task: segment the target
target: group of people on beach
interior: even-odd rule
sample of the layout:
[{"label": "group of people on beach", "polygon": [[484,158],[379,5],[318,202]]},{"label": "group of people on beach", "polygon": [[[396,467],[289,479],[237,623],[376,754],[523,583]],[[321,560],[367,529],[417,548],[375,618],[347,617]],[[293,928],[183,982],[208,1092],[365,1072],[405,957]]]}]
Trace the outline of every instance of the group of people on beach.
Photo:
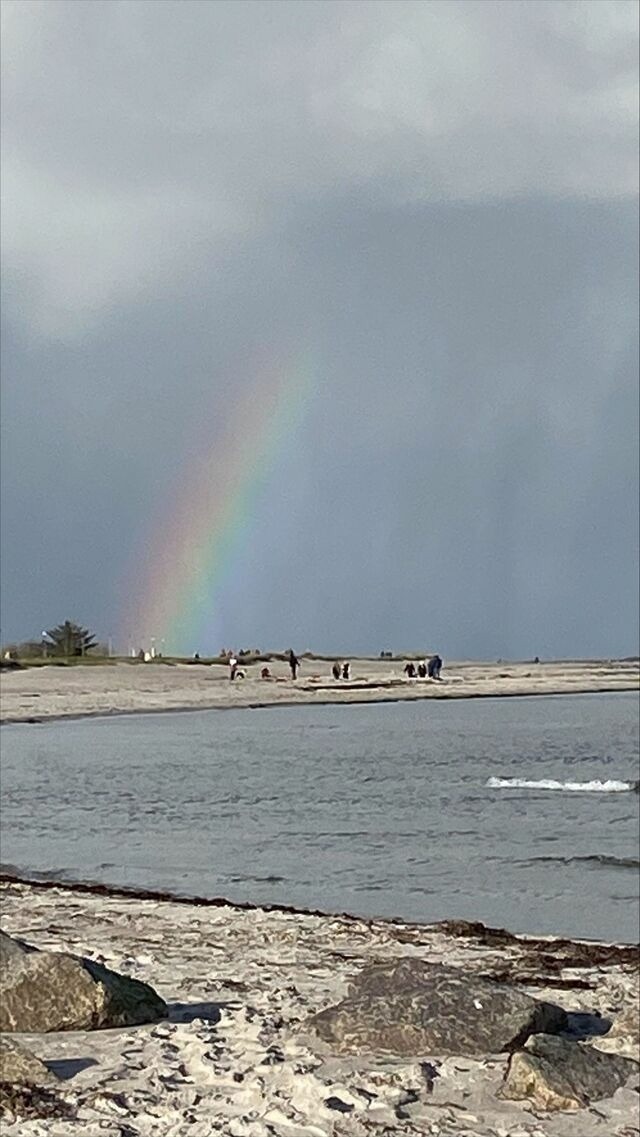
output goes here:
[{"label": "group of people on beach", "polygon": [[[332,673],[334,680],[350,680],[351,676],[351,666],[349,661],[335,661],[332,667]],[[292,649],[290,649],[287,657],[292,680],[297,679],[300,664],[298,659]]]},{"label": "group of people on beach", "polygon": [[[408,661],[404,668],[404,674],[410,679],[428,679],[440,680],[443,662],[440,656],[437,654],[428,659],[421,661],[416,665],[413,661]],[[341,661],[335,660],[332,666],[332,676],[335,681],[349,681],[351,677],[351,664],[348,660]],[[245,677],[245,672],[240,668],[238,659],[232,651],[228,656],[229,674],[230,681]],[[292,680],[297,680],[299,671],[300,661],[291,648],[286,656]],[[261,671],[261,679],[267,680],[272,678],[270,670],[266,665]]]},{"label": "group of people on beach", "polygon": [[413,679],[417,678],[424,679],[428,678],[437,680],[441,680],[441,673],[443,662],[440,656],[436,654],[428,660],[420,661],[416,667],[413,661],[409,661],[404,668],[404,672],[408,678]]},{"label": "group of people on beach", "polygon": [[[332,673],[334,680],[349,680],[351,677],[351,666],[349,661],[345,661],[341,662],[335,661],[332,668]],[[300,665],[299,660],[291,649],[287,656],[291,677],[295,681],[297,678]],[[261,679],[271,679],[271,673],[267,666],[261,669]]]},{"label": "group of people on beach", "polygon": [[[232,651],[228,656],[227,661],[230,669],[229,674],[230,681],[234,681],[238,678],[245,678],[245,672],[240,669],[238,659]],[[291,679],[297,680],[300,662],[291,648],[287,654],[287,661],[290,669]],[[271,673],[269,668],[265,666],[261,670],[261,679],[266,680],[271,679]]]}]

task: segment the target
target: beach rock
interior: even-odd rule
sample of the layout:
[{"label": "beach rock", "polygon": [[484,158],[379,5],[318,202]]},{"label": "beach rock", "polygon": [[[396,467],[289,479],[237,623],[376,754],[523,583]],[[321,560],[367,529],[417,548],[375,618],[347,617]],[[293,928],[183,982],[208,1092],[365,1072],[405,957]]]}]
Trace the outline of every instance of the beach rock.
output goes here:
[{"label": "beach rock", "polygon": [[627,1058],[604,1053],[591,1046],[544,1034],[528,1038],[523,1049],[512,1053],[499,1096],[511,1100],[529,1099],[537,1109],[552,1111],[580,1109],[595,1100],[611,1097],[639,1069],[637,1063]]},{"label": "beach rock", "polygon": [[0,1081],[0,1119],[11,1124],[18,1120],[73,1118],[74,1112],[69,1102],[54,1087]]},{"label": "beach rock", "polygon": [[69,1107],[56,1091],[61,1082],[56,1075],[28,1049],[5,1035],[0,1035],[0,1118],[11,1122],[19,1118],[63,1117],[69,1115]]},{"label": "beach rock", "polygon": [[543,1032],[554,1033],[567,1028],[566,1013],[559,1006],[535,1000],[521,991],[507,985],[466,974],[460,970],[411,958],[404,958],[368,966],[353,980],[347,997],[339,1004],[313,1015],[307,1026],[337,1054],[386,1054],[396,1056],[436,1055],[483,1055],[517,1049],[529,1035]]},{"label": "beach rock", "polygon": [[60,952],[40,951],[0,932],[0,1031],[34,1032],[115,1027],[145,1023],[167,1017],[167,1006],[150,986],[112,971],[98,963]]},{"label": "beach rock", "polygon": [[1,971],[23,959],[24,956],[35,949],[31,948],[22,941],[11,937],[0,929],[0,969]]},{"label": "beach rock", "polygon": [[17,1083],[23,1084],[52,1085],[59,1081],[55,1074],[28,1049],[5,1035],[0,1035],[0,1082],[12,1084]]}]

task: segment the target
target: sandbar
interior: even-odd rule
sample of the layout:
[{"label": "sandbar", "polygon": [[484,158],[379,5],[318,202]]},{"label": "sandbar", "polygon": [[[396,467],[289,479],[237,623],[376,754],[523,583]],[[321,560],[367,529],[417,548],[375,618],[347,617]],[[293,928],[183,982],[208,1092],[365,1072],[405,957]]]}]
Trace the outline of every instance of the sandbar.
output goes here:
[{"label": "sandbar", "polygon": [[270,663],[271,679],[260,679],[261,663],[246,668],[245,678],[230,682],[225,665],[114,662],[99,666],[48,666],[3,672],[0,691],[0,722],[26,722],[68,717],[268,706],[372,703],[434,699],[557,695],[639,691],[639,662],[613,660],[501,663],[445,662],[442,681],[405,679],[401,660],[353,659],[350,682],[333,681],[329,660],[303,659],[299,679],[292,681],[285,662]]}]

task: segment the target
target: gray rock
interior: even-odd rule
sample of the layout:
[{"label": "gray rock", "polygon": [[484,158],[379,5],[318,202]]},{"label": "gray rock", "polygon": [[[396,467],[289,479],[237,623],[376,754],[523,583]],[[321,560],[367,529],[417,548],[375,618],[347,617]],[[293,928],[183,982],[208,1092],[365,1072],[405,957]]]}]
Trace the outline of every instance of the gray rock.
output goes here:
[{"label": "gray rock", "polygon": [[40,1086],[33,1084],[9,1083],[0,1081],[0,1118],[12,1124],[15,1120],[73,1118],[74,1112],[69,1102],[55,1089],[49,1086]]},{"label": "gray rock", "polygon": [[7,967],[23,959],[26,954],[35,950],[22,941],[11,937],[0,929],[0,968],[2,971]]},{"label": "gray rock", "polygon": [[28,1049],[6,1035],[0,1035],[0,1118],[13,1122],[18,1118],[66,1117],[70,1115],[69,1106],[55,1088],[61,1085],[56,1075]]},{"label": "gray rock", "polygon": [[166,1004],[149,985],[121,975],[89,960],[58,952],[40,951],[0,932],[0,1031],[34,1032],[114,1027],[139,1024],[164,1018],[167,1014]]},{"label": "gray rock", "polygon": [[604,1053],[591,1046],[541,1033],[528,1039],[524,1048],[511,1056],[499,1096],[511,1100],[529,1099],[538,1109],[551,1111],[580,1109],[595,1100],[611,1097],[633,1075],[638,1073],[638,1064],[628,1058]]},{"label": "gray rock", "polygon": [[523,992],[507,985],[469,975],[459,970],[410,958],[402,958],[368,966],[352,982],[347,998],[337,1005],[313,1016],[306,1025],[337,1054],[384,1054],[396,1056],[437,1055],[481,1055],[516,1049],[532,1034],[544,1032],[553,1033],[567,1028],[566,1012],[555,1005],[534,1000]]},{"label": "gray rock", "polygon": [[0,1082],[12,1084],[17,1083],[25,1085],[52,1085],[59,1081],[55,1074],[28,1049],[5,1035],[0,1035]]}]

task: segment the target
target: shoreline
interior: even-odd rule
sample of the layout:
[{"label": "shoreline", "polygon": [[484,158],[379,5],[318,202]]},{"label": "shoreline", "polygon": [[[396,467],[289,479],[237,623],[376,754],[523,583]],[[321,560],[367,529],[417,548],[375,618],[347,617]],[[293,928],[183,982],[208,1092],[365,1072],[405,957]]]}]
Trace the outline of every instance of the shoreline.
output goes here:
[{"label": "shoreline", "polygon": [[2,673],[0,725],[41,723],[66,719],[107,718],[137,714],[185,713],[198,710],[264,709],[270,707],[354,705],[475,699],[601,694],[638,692],[640,688],[638,663],[619,661],[587,661],[541,664],[450,664],[441,681],[406,679],[389,670],[388,660],[360,660],[353,664],[357,673],[350,682],[331,682],[322,674],[305,675],[296,681],[287,678],[285,664],[274,665],[271,680],[259,679],[259,664],[247,668],[246,678],[230,684],[224,665],[184,664],[175,666],[114,664],[108,667],[68,668],[49,666]]},{"label": "shoreline", "polygon": [[72,1137],[97,1132],[109,1137],[265,1137],[372,1137],[398,1133],[434,1137],[628,1137],[637,1119],[637,1077],[589,1105],[552,1113],[500,1094],[510,1059],[508,1052],[382,1053],[349,1058],[316,1037],[308,1024],[315,1014],[339,1002],[365,967],[411,961],[457,970],[467,983],[490,981],[564,1008],[580,1041],[570,1045],[635,1060],[639,1050],[634,1015],[638,999],[637,952],[633,948],[550,938],[537,940],[458,921],[428,925],[164,899],[107,891],[101,886],[0,881],[4,930],[41,950],[69,952],[151,985],[167,1004],[167,1019],[138,1026],[15,1035],[61,1079],[49,1093],[67,1112],[2,1119],[5,1137]]},{"label": "shoreline", "polygon": [[192,908],[230,909],[239,911],[315,918],[329,921],[338,920],[368,927],[387,925],[393,928],[409,926],[429,932],[442,932],[454,938],[488,944],[510,945],[532,949],[543,949],[551,946],[555,949],[574,948],[584,959],[591,958],[594,962],[604,956],[623,965],[640,965],[639,942],[623,942],[570,937],[552,934],[519,933],[473,920],[446,918],[430,922],[410,921],[400,916],[365,916],[349,912],[299,907],[278,902],[266,903],[233,900],[219,896],[213,897],[177,893],[166,890],[104,883],[90,880],[77,880],[11,871],[0,863],[0,891],[8,885],[15,885],[42,892],[61,892],[96,897],[174,904]]}]

